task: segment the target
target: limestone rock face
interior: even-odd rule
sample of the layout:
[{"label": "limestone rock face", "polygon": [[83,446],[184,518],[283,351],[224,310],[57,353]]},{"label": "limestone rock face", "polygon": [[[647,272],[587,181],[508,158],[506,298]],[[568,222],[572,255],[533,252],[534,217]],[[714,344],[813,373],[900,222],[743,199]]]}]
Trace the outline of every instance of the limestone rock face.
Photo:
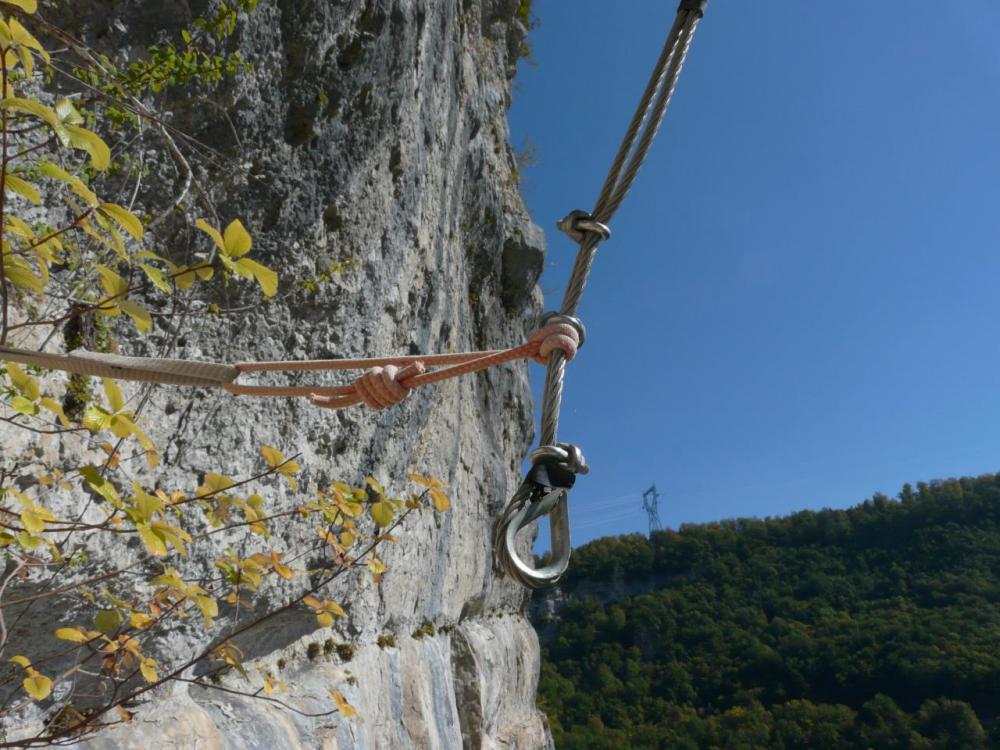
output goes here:
[{"label": "limestone rock face", "polygon": [[[262,0],[250,18],[239,23],[234,42],[254,68],[202,99],[169,100],[162,106],[171,124],[203,144],[190,204],[201,190],[210,196],[221,224],[239,216],[253,234],[256,257],[281,273],[280,293],[266,305],[251,288],[230,284],[191,302],[195,313],[214,302],[231,313],[160,319],[152,336],[120,339],[119,351],[229,362],[500,348],[522,341],[538,313],[543,237],[528,218],[518,193],[506,119],[511,78],[525,30],[515,18],[517,0]],[[361,714],[363,722],[332,715],[310,717],[269,704],[181,683],[154,695],[133,721],[80,743],[91,748],[543,748],[551,742],[534,702],[539,656],[536,635],[522,613],[526,594],[493,571],[489,541],[493,521],[520,481],[520,461],[532,438],[532,407],[525,364],[517,364],[418,390],[401,405],[383,412],[319,410],[303,399],[241,399],[215,391],[162,387],[152,388],[145,412],[152,439],[164,450],[160,476],[181,485],[207,469],[244,477],[259,472],[262,443],[302,457],[304,486],[322,486],[335,479],[356,483],[369,474],[396,489],[413,469],[448,481],[454,509],[445,514],[424,513],[410,522],[383,556],[390,570],[377,585],[367,575],[348,576],[327,595],[343,602],[350,615],[333,629],[319,629],[308,610],[277,618],[240,643],[252,667],[279,673],[291,689],[283,699],[305,715],[330,711],[329,688],[339,689]],[[62,11],[84,39],[109,50],[137,49],[206,10],[197,0],[80,1]],[[151,212],[166,206],[185,180],[181,169],[161,153],[150,153],[150,174],[140,193]],[[204,239],[181,220],[164,222],[154,231],[157,250],[183,260]],[[210,637],[192,627],[169,634],[163,653],[191,653]],[[65,601],[23,617],[20,638],[61,620]],[[239,537],[219,534],[187,564],[209,568],[211,559]],[[293,550],[316,530],[299,526],[276,530],[277,546]],[[286,489],[268,495],[269,509],[287,509],[302,501]],[[0,426],[4,453],[16,450],[20,436]],[[293,591],[275,588],[266,604],[277,605]],[[322,648],[328,639],[351,645],[353,653]],[[221,632],[235,620],[223,612]],[[137,551],[123,546],[121,563]]]}]

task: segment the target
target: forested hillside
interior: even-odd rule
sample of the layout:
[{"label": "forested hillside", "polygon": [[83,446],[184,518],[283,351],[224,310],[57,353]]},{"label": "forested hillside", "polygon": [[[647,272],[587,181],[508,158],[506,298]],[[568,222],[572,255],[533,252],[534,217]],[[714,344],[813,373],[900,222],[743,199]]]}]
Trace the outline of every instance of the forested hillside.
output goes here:
[{"label": "forested hillside", "polygon": [[559,588],[532,603],[544,650],[539,702],[549,716],[557,749],[628,748],[760,750],[969,750],[1000,747],[1000,474],[904,487],[897,500],[879,495],[847,511],[801,512],[786,518],[733,520],[654,533],[650,540],[638,535],[598,540],[576,550],[569,574]]}]

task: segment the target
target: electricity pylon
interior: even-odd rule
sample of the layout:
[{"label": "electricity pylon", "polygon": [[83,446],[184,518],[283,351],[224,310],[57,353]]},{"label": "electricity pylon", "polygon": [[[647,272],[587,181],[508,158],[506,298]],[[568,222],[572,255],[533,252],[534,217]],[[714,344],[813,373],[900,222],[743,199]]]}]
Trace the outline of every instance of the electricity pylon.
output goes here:
[{"label": "electricity pylon", "polygon": [[653,483],[650,488],[643,492],[643,507],[648,516],[649,524],[649,531],[650,537],[654,530],[657,531],[662,530],[662,528],[658,513],[658,499],[660,496]]}]

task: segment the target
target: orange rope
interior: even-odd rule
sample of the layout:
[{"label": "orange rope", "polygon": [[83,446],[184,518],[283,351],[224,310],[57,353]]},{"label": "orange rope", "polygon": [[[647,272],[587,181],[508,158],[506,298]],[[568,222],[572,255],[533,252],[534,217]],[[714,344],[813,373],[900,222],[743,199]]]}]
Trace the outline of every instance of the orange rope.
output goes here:
[{"label": "orange rope", "polygon": [[[507,349],[448,354],[408,355],[398,357],[310,360],[295,362],[245,362],[234,365],[237,372],[366,369],[352,384],[341,386],[277,386],[242,384],[235,382],[221,384],[222,388],[237,395],[289,397],[306,396],[317,406],[337,409],[363,403],[375,409],[387,408],[404,400],[411,389],[479,371],[504,363],[521,359],[533,359],[545,364],[550,352],[557,349],[565,353],[567,361],[572,359],[579,345],[579,334],[574,326],[564,323],[554,323],[538,329],[525,344]],[[428,366],[441,368],[428,371]]]}]

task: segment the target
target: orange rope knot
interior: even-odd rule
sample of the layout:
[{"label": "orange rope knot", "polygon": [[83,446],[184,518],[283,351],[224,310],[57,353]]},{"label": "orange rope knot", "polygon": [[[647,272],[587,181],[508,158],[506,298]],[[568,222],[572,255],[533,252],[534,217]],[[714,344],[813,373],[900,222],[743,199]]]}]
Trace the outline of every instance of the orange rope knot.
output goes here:
[{"label": "orange rope knot", "polygon": [[342,408],[352,405],[362,403],[376,410],[386,409],[405,400],[414,385],[411,381],[425,372],[424,362],[416,361],[401,368],[391,364],[371,367],[355,380],[353,384],[341,390],[350,391],[343,395],[326,396],[318,393],[311,394],[310,399],[314,405],[329,408]]},{"label": "orange rope knot", "polygon": [[423,373],[425,368],[422,362],[417,362],[402,368],[392,365],[371,368],[354,381],[354,386],[358,395],[363,403],[376,410],[384,409],[402,402],[409,394],[411,387],[406,381],[415,376]]},{"label": "orange rope knot", "polygon": [[574,357],[580,344],[580,334],[576,327],[568,323],[550,323],[536,330],[529,338],[529,343],[534,351],[529,356],[538,363],[543,365],[547,364],[549,355],[554,351],[559,350],[563,352],[567,362],[571,361]]}]

